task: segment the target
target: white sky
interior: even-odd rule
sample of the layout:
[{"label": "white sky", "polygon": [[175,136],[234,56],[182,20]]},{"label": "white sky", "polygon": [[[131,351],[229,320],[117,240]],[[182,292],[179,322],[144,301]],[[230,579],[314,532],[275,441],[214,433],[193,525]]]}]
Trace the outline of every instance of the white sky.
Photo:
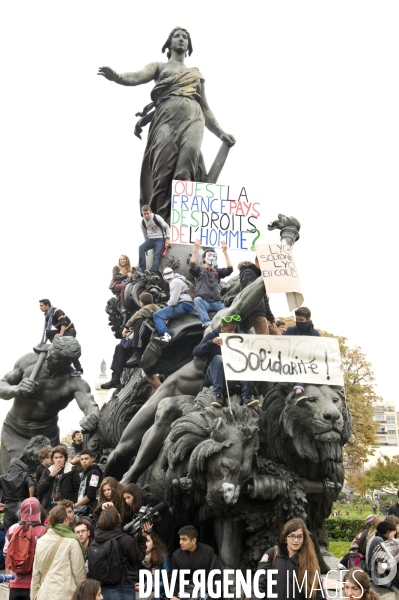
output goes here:
[{"label": "white sky", "polygon": [[[74,320],[83,349],[82,362],[87,380],[93,388],[104,357],[109,365],[115,343],[104,310],[112,268],[121,253],[127,253],[134,262],[141,237],[138,205],[140,168],[147,132],[141,142],[133,134],[136,113],[150,101],[151,84],[136,88],[119,86],[95,75],[98,67],[106,64],[120,72],[136,70],[153,61],[166,60],[160,51],[171,29],[178,24],[190,30],[195,51],[186,64],[198,67],[205,78],[209,103],[222,127],[237,138],[218,183],[247,187],[249,200],[262,202],[263,241],[278,240],[278,233],[267,234],[266,225],[280,213],[296,216],[302,224],[301,238],[294,250],[304,296],[316,326],[348,337],[350,345],[360,345],[374,366],[380,394],[389,402],[396,400],[397,376],[394,366],[397,213],[396,208],[399,128],[397,2],[338,1],[230,2],[170,3],[106,2],[88,0],[84,2],[25,1],[1,4],[1,172],[0,307],[2,340],[0,375],[10,370],[17,359],[39,341],[43,322],[37,299],[47,296]],[[62,434],[78,424],[81,414],[74,401],[61,417]],[[221,142],[207,131],[202,149],[208,169]],[[274,315],[289,314],[284,296],[270,299]],[[0,401],[2,419],[10,404]]]}]

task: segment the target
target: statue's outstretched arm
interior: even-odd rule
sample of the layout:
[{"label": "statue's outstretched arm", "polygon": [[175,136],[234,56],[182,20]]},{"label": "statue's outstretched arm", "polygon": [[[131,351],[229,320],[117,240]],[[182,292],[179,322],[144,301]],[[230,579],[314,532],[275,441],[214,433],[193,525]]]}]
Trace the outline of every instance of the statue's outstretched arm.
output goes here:
[{"label": "statue's outstretched arm", "polygon": [[97,427],[99,418],[99,409],[90,390],[88,383],[82,380],[77,380],[78,386],[78,390],[75,391],[75,398],[80,409],[81,409],[85,416],[80,422],[83,432],[87,433],[95,431]]},{"label": "statue's outstretched arm", "polygon": [[97,74],[102,76],[109,80],[125,86],[135,86],[147,83],[157,78],[159,71],[159,65],[162,63],[155,62],[147,65],[142,69],[136,72],[130,72],[119,74],[109,67],[100,67]]},{"label": "statue's outstretched arm", "polygon": [[236,142],[235,138],[231,134],[227,134],[220,126],[213,112],[210,108],[206,97],[205,88],[205,84],[206,83],[202,82],[201,87],[201,105],[205,119],[205,126],[215,135],[223,141],[229,146],[233,146]]}]

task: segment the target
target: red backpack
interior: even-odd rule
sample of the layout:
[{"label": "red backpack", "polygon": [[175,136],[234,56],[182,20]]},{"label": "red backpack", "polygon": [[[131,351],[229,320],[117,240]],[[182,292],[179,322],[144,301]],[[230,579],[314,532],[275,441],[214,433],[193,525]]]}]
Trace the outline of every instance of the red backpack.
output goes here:
[{"label": "red backpack", "polygon": [[6,559],[6,568],[16,574],[28,574],[32,572],[34,558],[36,545],[35,531],[32,525],[24,524],[16,528],[13,534],[7,550]]}]

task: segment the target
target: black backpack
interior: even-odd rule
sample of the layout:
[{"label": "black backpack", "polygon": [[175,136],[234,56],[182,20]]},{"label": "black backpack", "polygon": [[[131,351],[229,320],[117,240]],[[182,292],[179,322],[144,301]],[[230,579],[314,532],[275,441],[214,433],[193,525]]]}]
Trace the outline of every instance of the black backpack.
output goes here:
[{"label": "black backpack", "polygon": [[87,549],[88,566],[90,578],[95,579],[106,585],[114,585],[121,584],[124,576],[125,567],[125,563],[121,561],[117,539],[125,535],[125,533],[122,533],[102,543],[94,539]]}]

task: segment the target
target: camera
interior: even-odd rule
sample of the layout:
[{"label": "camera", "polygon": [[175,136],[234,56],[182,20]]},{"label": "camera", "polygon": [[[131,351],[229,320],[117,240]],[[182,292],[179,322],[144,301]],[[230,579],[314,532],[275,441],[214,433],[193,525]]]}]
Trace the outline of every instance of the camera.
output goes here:
[{"label": "camera", "polygon": [[123,529],[125,532],[136,538],[141,534],[141,531],[145,523],[150,523],[151,525],[160,521],[162,517],[160,513],[164,511],[167,507],[164,503],[160,503],[154,507],[148,506],[150,505],[142,506],[137,514],[130,523],[127,524]]}]

